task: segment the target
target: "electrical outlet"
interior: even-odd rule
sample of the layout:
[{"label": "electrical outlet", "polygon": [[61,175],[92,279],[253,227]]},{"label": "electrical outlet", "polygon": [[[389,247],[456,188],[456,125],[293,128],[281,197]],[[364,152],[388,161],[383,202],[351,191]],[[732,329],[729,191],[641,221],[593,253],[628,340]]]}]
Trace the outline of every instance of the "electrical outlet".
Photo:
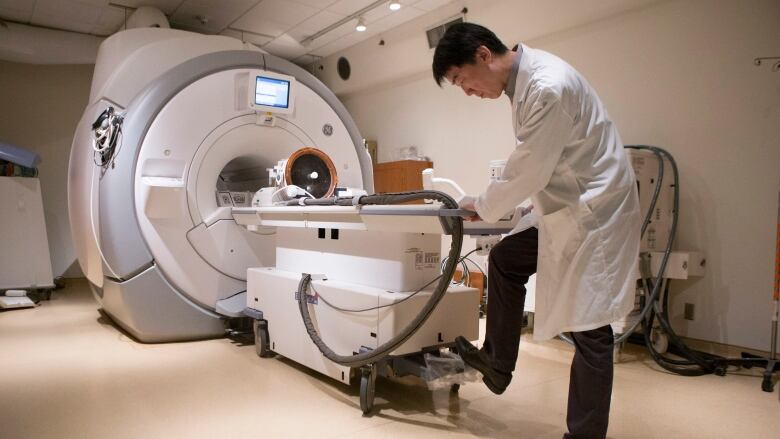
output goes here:
[{"label": "electrical outlet", "polygon": [[695,311],[695,307],[694,304],[690,303],[685,303],[684,310],[684,318],[687,320],[694,320]]}]

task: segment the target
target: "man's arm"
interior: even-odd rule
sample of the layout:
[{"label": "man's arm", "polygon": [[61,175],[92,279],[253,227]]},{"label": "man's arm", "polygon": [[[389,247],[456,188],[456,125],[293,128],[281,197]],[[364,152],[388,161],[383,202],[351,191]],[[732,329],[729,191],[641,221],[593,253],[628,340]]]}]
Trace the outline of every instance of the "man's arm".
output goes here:
[{"label": "man's arm", "polygon": [[531,105],[528,117],[523,120],[517,134],[516,148],[508,159],[503,176],[503,181],[492,181],[485,191],[476,198],[474,206],[480,217],[489,222],[495,222],[522,202],[546,187],[559,160],[564,147],[570,139],[574,124],[573,120],[564,110],[557,94],[549,90],[541,93]]}]

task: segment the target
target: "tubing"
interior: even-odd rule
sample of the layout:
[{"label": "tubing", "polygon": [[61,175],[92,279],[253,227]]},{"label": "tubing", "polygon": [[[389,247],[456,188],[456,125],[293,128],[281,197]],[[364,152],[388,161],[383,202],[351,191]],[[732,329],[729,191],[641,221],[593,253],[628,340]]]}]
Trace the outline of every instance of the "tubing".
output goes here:
[{"label": "tubing", "polygon": [[[658,199],[664,174],[664,170],[663,155],[666,155],[672,165],[675,182],[673,219],[669,238],[659,270],[655,280],[652,292],[646,290],[646,296],[648,299],[644,308],[636,322],[625,332],[614,340],[614,344],[619,344],[625,340],[635,331],[639,324],[646,320],[654,303],[657,299],[667,263],[671,254],[671,250],[676,233],[676,229],[678,216],[679,195],[678,182],[678,172],[673,157],[666,151],[658,147],[642,145],[631,145],[624,148],[637,149],[646,149],[652,151],[658,159],[659,163],[659,169],[656,186],[652,200],[641,229],[641,236],[643,236],[651,217]],[[652,274],[652,270],[648,268],[647,273],[649,278]]]},{"label": "tubing", "polygon": [[[303,274],[298,286],[299,309],[308,334],[314,343],[326,358],[340,365],[351,367],[357,367],[376,362],[386,357],[411,337],[425,322],[444,296],[452,278],[461,252],[463,235],[463,220],[459,217],[452,217],[453,221],[452,234],[452,242],[449,253],[449,258],[434,292],[416,317],[394,337],[371,351],[350,355],[343,355],[335,353],[321,338],[311,318],[308,307],[307,292],[312,277],[308,274]],[[322,205],[326,203],[330,205],[344,205],[393,204],[424,199],[430,199],[442,202],[446,208],[457,209],[458,205],[449,195],[436,191],[411,192],[361,196],[357,200],[350,198],[304,199],[302,205]],[[287,204],[294,205],[299,205],[298,200]]]},{"label": "tubing", "polygon": [[[729,358],[691,349],[685,343],[676,333],[669,322],[669,307],[668,303],[669,287],[669,279],[662,283],[667,260],[671,252],[671,246],[675,236],[679,212],[679,175],[676,163],[670,153],[658,147],[640,145],[636,146],[625,146],[628,148],[652,150],[659,159],[659,175],[663,175],[660,170],[663,166],[661,155],[666,157],[672,165],[674,184],[674,206],[672,227],[670,231],[670,237],[658,275],[654,281],[643,278],[643,287],[648,298],[648,302],[643,312],[643,317],[638,321],[644,324],[644,334],[645,342],[652,357],[657,364],[668,371],[686,376],[699,376],[714,373],[720,375],[725,375],[727,366],[732,365],[739,366],[765,362],[765,358]],[[681,360],[670,358],[657,352],[652,342],[651,332],[656,318],[672,344],[680,352]],[[659,178],[651,206],[655,205],[661,182]],[[662,284],[665,284],[663,301],[659,304],[658,295]],[[649,280],[652,284],[652,293],[648,284]],[[625,338],[626,333],[620,340]]]}]

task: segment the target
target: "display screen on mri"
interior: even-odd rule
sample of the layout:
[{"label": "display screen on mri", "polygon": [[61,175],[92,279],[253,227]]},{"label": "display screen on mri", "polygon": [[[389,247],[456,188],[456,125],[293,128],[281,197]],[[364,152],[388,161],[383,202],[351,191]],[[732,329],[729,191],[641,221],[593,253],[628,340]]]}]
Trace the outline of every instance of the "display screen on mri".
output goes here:
[{"label": "display screen on mri", "polygon": [[255,104],[279,108],[289,108],[290,81],[279,79],[258,76],[256,77],[255,98]]}]

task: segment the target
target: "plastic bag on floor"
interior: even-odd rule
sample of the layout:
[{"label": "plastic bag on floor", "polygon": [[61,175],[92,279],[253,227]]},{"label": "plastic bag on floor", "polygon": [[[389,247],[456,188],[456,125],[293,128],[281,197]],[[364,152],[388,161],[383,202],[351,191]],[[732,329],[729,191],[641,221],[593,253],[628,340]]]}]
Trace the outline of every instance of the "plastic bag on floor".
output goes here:
[{"label": "plastic bag on floor", "polygon": [[466,383],[479,381],[481,377],[478,371],[466,365],[458,354],[447,351],[442,351],[437,355],[428,353],[424,354],[424,359],[426,364],[426,368],[422,377],[430,390],[434,390],[448,388],[455,384],[461,385]]}]

